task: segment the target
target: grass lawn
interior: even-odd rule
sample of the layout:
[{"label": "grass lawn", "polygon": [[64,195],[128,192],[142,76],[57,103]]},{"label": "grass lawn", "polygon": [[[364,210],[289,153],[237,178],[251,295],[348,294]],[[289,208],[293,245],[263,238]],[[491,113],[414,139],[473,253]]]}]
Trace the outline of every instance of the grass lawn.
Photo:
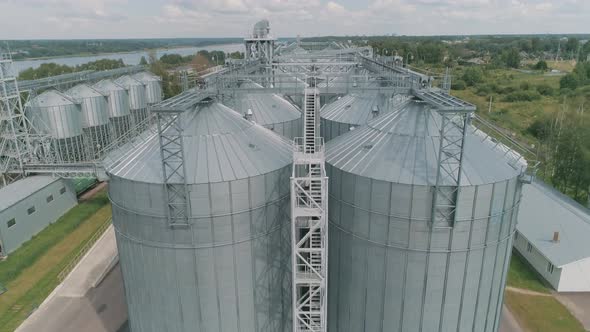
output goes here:
[{"label": "grass lawn", "polygon": [[549,293],[550,291],[548,287],[546,287],[534,270],[531,269],[519,254],[513,252],[508,273],[507,284],[509,286],[544,293]]},{"label": "grass lawn", "polygon": [[76,255],[81,250],[88,239],[92,237],[103,224],[109,221],[111,209],[105,192],[101,192],[91,199],[73,208],[55,223],[38,234],[33,240],[29,241],[16,251],[5,261],[0,263],[0,283],[4,284],[8,291],[0,296],[0,331],[14,331],[20,324],[51,292],[59,283],[57,276],[61,271]]},{"label": "grass lawn", "polygon": [[552,296],[541,296],[527,295],[506,291],[505,298],[505,302],[518,321],[521,326],[530,331],[535,332],[584,332],[585,330],[581,324],[565,307]]}]

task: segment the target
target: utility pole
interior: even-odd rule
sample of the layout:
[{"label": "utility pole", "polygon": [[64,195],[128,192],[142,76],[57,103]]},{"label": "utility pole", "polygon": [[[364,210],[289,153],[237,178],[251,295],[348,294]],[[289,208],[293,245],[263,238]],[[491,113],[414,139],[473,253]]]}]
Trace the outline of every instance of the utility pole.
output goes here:
[{"label": "utility pole", "polygon": [[490,96],[489,106],[488,113],[491,113],[492,109],[493,96]]}]

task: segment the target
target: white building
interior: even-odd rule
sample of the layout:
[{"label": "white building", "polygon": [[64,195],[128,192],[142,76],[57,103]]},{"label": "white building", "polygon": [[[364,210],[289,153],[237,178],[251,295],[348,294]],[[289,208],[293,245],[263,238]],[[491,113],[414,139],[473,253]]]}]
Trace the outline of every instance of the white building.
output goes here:
[{"label": "white building", "polygon": [[0,256],[6,256],[19,247],[50,224],[56,221],[66,212],[77,204],[77,199],[74,187],[67,181],[49,176],[31,176],[15,182],[0,189]]},{"label": "white building", "polygon": [[549,186],[539,182],[523,186],[523,195],[520,207],[518,223],[514,243],[515,248],[541,276],[559,292],[590,292],[590,211]]}]

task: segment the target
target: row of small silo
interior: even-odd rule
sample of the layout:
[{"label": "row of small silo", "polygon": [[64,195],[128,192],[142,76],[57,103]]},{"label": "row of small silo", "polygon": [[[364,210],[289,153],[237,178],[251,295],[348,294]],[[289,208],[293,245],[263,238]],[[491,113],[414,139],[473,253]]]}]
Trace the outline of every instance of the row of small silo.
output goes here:
[{"label": "row of small silo", "polygon": [[[497,331],[521,188],[519,177],[521,168],[511,166],[512,160],[469,128],[465,141],[465,153],[456,222],[450,225],[432,225],[431,218],[439,159],[441,115],[424,103],[406,96],[386,96],[375,94],[345,96],[322,108],[322,125],[330,140],[326,146],[326,167],[329,178],[329,331],[347,332],[366,331]],[[157,138],[151,139],[110,170],[110,194],[113,204],[113,216],[129,309],[130,326],[133,331],[291,331],[291,298],[289,193],[292,149],[286,140],[268,130],[293,138],[292,129],[279,131],[277,125],[300,120],[301,115],[290,110],[273,96],[253,93],[236,99],[232,109],[214,102],[182,115],[183,134],[188,190],[188,228],[172,227],[168,224],[166,194],[162,185],[162,163]],[[439,182],[449,186],[451,181],[443,176]]]},{"label": "row of small silo", "polygon": [[91,86],[86,84],[80,84],[63,93],[55,90],[48,90],[30,100],[26,108],[26,114],[36,130],[53,138],[53,144],[62,162],[75,162],[95,159],[99,150],[108,145],[111,141],[119,138],[129,131],[133,125],[145,122],[148,116],[147,107],[162,100],[160,81],[157,77],[149,73],[141,73],[131,76],[123,76],[114,81],[109,79],[101,81]]}]

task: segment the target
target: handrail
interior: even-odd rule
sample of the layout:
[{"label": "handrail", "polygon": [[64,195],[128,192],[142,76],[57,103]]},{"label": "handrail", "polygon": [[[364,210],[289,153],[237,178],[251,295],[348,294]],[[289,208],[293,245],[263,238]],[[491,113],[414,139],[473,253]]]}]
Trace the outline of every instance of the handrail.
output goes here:
[{"label": "handrail", "polygon": [[98,240],[104,233],[112,223],[112,218],[109,217],[94,233],[86,242],[82,248],[66,266],[62,270],[57,277],[60,283],[64,281],[67,276],[71,273],[81,260],[90,250]]}]

